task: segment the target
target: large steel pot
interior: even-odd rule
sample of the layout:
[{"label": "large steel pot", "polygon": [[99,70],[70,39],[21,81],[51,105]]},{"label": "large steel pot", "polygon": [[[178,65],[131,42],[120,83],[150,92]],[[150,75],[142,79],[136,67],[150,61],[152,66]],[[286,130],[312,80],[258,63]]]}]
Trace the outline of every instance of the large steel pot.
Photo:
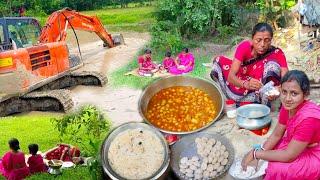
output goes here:
[{"label": "large steel pot", "polygon": [[[220,116],[223,110],[224,106],[224,102],[221,90],[220,90],[215,82],[206,80],[204,79],[187,76],[174,76],[170,77],[164,78],[158,80],[154,82],[144,89],[139,101],[139,110],[140,114],[146,122],[157,128],[161,131],[166,133],[177,134],[186,134],[193,133],[199,131],[208,127],[217,120]],[[147,111],[148,104],[151,98],[158,92],[163,89],[168,88],[173,86],[191,86],[202,90],[209,94],[215,104],[214,104],[217,108],[217,115],[212,120],[212,121],[205,126],[201,128],[197,129],[193,131],[181,132],[174,132],[162,129],[155,126],[147,119],[145,115]]]},{"label": "large steel pot", "polygon": [[166,171],[169,166],[170,161],[169,148],[167,143],[162,134],[156,129],[144,123],[130,122],[131,123],[126,123],[118,127],[111,132],[106,138],[101,148],[101,154],[102,166],[104,171],[111,179],[116,180],[125,179],[119,175],[114,171],[109,163],[108,158],[108,152],[111,144],[114,139],[121,133],[129,129],[136,129],[147,130],[153,132],[161,141],[161,143],[164,149],[165,154],[162,165],[157,172],[156,172],[150,177],[144,180],[152,180],[161,179],[162,176]]}]

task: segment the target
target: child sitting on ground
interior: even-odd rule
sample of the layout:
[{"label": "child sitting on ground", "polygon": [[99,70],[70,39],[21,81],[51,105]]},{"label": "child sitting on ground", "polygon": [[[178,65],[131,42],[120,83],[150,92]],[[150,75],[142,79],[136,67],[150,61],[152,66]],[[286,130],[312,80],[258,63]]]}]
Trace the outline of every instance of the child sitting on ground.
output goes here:
[{"label": "child sitting on ground", "polygon": [[162,64],[160,68],[162,69],[160,70],[166,70],[164,71],[169,72],[170,68],[174,66],[175,66],[175,64],[174,60],[171,56],[171,52],[169,51],[168,50],[165,54],[165,58],[163,60]]},{"label": "child sitting on ground", "polygon": [[44,163],[42,156],[39,154],[37,154],[39,148],[37,144],[31,144],[27,147],[29,148],[29,152],[31,155],[28,159],[27,164],[28,162],[30,173],[32,174],[36,173],[47,172],[47,168],[45,164]]}]

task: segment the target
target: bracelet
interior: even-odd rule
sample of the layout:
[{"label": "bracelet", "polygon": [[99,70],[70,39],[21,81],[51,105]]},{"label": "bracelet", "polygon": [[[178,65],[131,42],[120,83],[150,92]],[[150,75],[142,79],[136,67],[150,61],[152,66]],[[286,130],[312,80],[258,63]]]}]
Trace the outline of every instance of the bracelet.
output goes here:
[{"label": "bracelet", "polygon": [[254,159],[256,159],[257,161],[256,152],[261,149],[256,148],[255,150],[254,148],[253,155]]}]

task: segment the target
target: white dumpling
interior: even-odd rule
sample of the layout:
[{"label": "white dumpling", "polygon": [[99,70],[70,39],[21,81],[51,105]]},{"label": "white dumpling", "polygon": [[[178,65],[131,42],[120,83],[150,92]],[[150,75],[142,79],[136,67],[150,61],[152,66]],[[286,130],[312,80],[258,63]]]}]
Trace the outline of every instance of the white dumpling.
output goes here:
[{"label": "white dumpling", "polygon": [[224,159],[221,163],[221,165],[225,166],[228,162],[228,159]]},{"label": "white dumpling", "polygon": [[195,169],[196,171],[197,167],[193,165],[192,164],[189,168],[194,171]]},{"label": "white dumpling", "polygon": [[186,157],[184,157],[180,159],[180,163],[182,164],[186,164],[188,160],[188,158]]},{"label": "white dumpling", "polygon": [[218,162],[216,162],[213,166],[215,170],[219,170],[217,169],[220,167],[220,163]]},{"label": "white dumpling", "polygon": [[188,169],[184,168],[180,168],[180,172],[184,174],[188,173],[187,172],[186,170]]},{"label": "white dumpling", "polygon": [[218,162],[220,162],[221,163],[225,158],[222,156],[220,156],[218,160]]},{"label": "white dumpling", "polygon": [[180,169],[184,169],[188,168],[188,165],[186,164],[181,164],[180,162],[179,167]]},{"label": "white dumpling", "polygon": [[201,176],[203,171],[200,169],[196,169],[194,172],[195,175],[201,174]]},{"label": "white dumpling", "polygon": [[213,146],[216,142],[216,140],[212,138],[211,137],[208,141],[209,144],[209,142],[212,143]]},{"label": "white dumpling", "polygon": [[217,170],[218,173],[222,172],[224,168],[224,166],[219,166],[219,168]]},{"label": "white dumpling", "polygon": [[195,156],[194,156],[190,159],[195,162],[195,161],[199,161],[199,157]]},{"label": "white dumpling", "polygon": [[193,170],[189,169],[186,169],[186,174],[193,174]]},{"label": "white dumpling", "polygon": [[210,174],[210,178],[215,178],[217,175],[217,171],[211,171]]},{"label": "white dumpling", "polygon": [[225,151],[223,155],[226,159],[227,158],[229,157],[229,152],[227,151]]},{"label": "white dumpling", "polygon": [[213,142],[209,140],[206,145],[211,148],[214,144]]},{"label": "white dumpling", "polygon": [[207,143],[208,139],[207,137],[203,137],[201,138],[203,143]]},{"label": "white dumpling", "polygon": [[214,170],[214,166],[211,164],[210,163],[207,167],[207,171],[211,172],[212,171]]},{"label": "white dumpling", "polygon": [[223,145],[221,145],[220,149],[224,151],[226,151],[226,147]]},{"label": "white dumpling", "polygon": [[207,168],[207,163],[202,163],[200,168],[201,168],[202,171],[205,171]]},{"label": "white dumpling", "polygon": [[210,153],[208,157],[208,163],[212,163],[212,160],[215,158],[213,154]]},{"label": "white dumpling", "polygon": [[185,175],[189,178],[191,178],[195,175],[192,173],[188,173]]},{"label": "white dumpling", "polygon": [[217,148],[220,148],[221,146],[222,145],[220,141],[217,141],[215,145]]},{"label": "white dumpling", "polygon": [[219,158],[215,157],[213,158],[211,163],[213,164],[217,163],[218,159]]},{"label": "white dumpling", "polygon": [[197,167],[200,167],[200,161],[197,161],[193,162],[193,165]]},{"label": "white dumpling", "polygon": [[202,174],[199,174],[198,176],[198,174],[194,176],[194,179],[197,180],[201,180],[203,178]]},{"label": "white dumpling", "polygon": [[200,144],[202,142],[201,138],[196,138],[195,141],[196,144]]},{"label": "white dumpling", "polygon": [[203,172],[203,178],[207,179],[208,177],[209,179],[210,173],[210,172],[206,170],[206,171]]},{"label": "white dumpling", "polygon": [[208,164],[208,158],[203,158],[202,163],[207,164]]}]

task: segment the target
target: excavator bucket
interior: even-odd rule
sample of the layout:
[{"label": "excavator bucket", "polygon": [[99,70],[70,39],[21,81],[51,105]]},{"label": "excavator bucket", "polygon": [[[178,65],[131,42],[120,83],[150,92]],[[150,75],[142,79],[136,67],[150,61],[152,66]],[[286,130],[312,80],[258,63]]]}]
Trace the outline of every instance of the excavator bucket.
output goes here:
[{"label": "excavator bucket", "polygon": [[113,41],[116,46],[120,45],[124,45],[125,44],[124,39],[122,34],[116,34],[112,35],[112,37]]}]

